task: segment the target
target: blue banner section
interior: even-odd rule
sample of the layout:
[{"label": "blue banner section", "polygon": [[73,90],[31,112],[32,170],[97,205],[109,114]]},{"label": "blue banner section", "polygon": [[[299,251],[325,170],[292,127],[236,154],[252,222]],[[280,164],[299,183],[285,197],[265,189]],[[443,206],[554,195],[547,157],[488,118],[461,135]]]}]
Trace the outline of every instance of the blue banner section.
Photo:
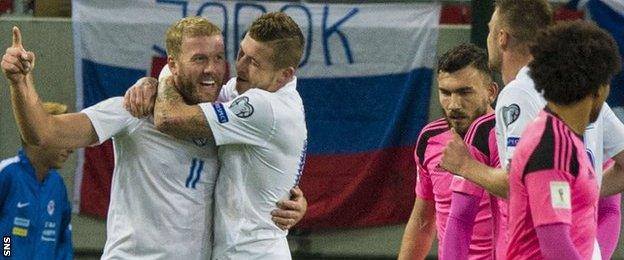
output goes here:
[{"label": "blue banner section", "polygon": [[123,96],[127,88],[131,86],[140,78],[146,76],[146,71],[115,66],[110,66],[83,59],[82,62],[84,77],[83,75],[84,93],[84,107],[88,107],[110,97],[119,96]]},{"label": "blue banner section", "polygon": [[[592,18],[598,25],[611,33],[615,39],[619,46],[620,55],[624,55],[624,10],[615,10],[603,2],[594,0],[588,3],[588,8]],[[620,73],[615,76],[611,83],[611,90],[607,101],[609,105],[613,107],[624,106],[624,71],[620,71]]]},{"label": "blue banner section", "polygon": [[300,79],[298,89],[302,97],[306,111],[306,118],[309,136],[308,152],[312,155],[317,154],[334,154],[363,152],[385,148],[414,144],[419,130],[426,124],[430,95],[430,88],[432,81],[432,70],[428,68],[419,68],[407,73],[375,76],[339,78],[326,78],[320,79],[308,78]]}]

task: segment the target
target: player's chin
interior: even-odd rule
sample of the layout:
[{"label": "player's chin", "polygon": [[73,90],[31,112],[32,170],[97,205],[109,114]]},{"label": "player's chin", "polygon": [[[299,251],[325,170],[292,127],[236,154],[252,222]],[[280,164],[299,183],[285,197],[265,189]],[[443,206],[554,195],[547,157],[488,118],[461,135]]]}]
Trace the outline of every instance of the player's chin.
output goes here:
[{"label": "player's chin", "polygon": [[451,126],[458,134],[463,136],[467,131],[469,126],[469,123],[466,121],[462,120],[460,121],[451,121]]}]

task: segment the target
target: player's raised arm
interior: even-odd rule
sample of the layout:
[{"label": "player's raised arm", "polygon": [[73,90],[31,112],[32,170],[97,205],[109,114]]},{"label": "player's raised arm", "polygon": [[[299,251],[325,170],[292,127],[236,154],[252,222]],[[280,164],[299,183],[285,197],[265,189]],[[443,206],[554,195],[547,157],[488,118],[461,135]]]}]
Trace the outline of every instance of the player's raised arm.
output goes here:
[{"label": "player's raised arm", "polygon": [[31,72],[34,68],[35,54],[25,50],[22,44],[22,39],[20,30],[15,26],[13,29],[13,41],[12,46],[7,49],[3,57],[1,65],[3,72],[9,81],[10,85],[11,98],[15,117],[25,142],[39,146],[49,147],[70,148],[83,147],[97,142],[97,135],[90,121],[86,115],[81,113],[74,113],[55,116],[50,115],[44,110],[39,97],[35,90]]}]

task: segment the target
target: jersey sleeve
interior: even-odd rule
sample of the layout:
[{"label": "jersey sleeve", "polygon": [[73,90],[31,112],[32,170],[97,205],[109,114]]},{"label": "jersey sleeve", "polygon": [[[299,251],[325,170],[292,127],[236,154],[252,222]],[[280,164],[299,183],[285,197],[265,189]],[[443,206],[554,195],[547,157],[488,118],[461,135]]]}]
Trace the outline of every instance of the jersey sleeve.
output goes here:
[{"label": "jersey sleeve", "polygon": [[113,97],[96,104],[81,111],[81,112],[86,114],[89,118],[98,136],[98,145],[113,137],[118,135],[130,132],[139,124],[140,120],[134,117],[127,111],[123,107],[123,97]]},{"label": "jersey sleeve", "polygon": [[559,170],[550,169],[548,170],[542,170],[526,174],[524,183],[527,190],[528,202],[531,212],[533,222],[535,227],[545,225],[558,223],[571,224],[572,202],[571,189],[574,179],[570,173]]},{"label": "jersey sleeve", "polygon": [[275,130],[275,119],[272,106],[269,95],[261,90],[251,89],[244,94],[229,102],[223,103],[202,103],[200,106],[209,124],[217,145],[238,144],[244,144],[262,146],[273,137]]},{"label": "jersey sleeve", "polygon": [[601,115],[603,118],[603,138],[604,160],[605,161],[610,158],[611,158],[624,150],[624,125],[617,117],[608,105],[605,103],[602,108]]},{"label": "jersey sleeve", "polygon": [[513,155],[516,145],[525,128],[539,113],[543,107],[539,105],[537,101],[533,99],[534,95],[519,87],[507,86],[501,93],[497,102],[495,111],[496,131],[498,146],[498,151],[501,165],[506,168]]},{"label": "jersey sleeve", "polygon": [[417,171],[417,180],[415,190],[416,196],[424,200],[434,200],[433,187],[432,182],[430,176],[429,171],[422,165],[418,156],[415,156],[416,165]]}]

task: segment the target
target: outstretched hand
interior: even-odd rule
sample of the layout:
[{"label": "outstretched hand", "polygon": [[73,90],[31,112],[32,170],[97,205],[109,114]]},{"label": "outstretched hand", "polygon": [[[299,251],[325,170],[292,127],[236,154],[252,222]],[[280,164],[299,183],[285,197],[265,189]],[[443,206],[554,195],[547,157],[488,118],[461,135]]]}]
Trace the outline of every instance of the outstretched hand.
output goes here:
[{"label": "outstretched hand", "polygon": [[18,27],[14,26],[12,31],[13,35],[11,47],[7,48],[0,65],[4,74],[11,82],[15,83],[25,79],[25,76],[33,70],[35,63],[35,56],[33,52],[27,51],[23,48],[21,32]]}]

